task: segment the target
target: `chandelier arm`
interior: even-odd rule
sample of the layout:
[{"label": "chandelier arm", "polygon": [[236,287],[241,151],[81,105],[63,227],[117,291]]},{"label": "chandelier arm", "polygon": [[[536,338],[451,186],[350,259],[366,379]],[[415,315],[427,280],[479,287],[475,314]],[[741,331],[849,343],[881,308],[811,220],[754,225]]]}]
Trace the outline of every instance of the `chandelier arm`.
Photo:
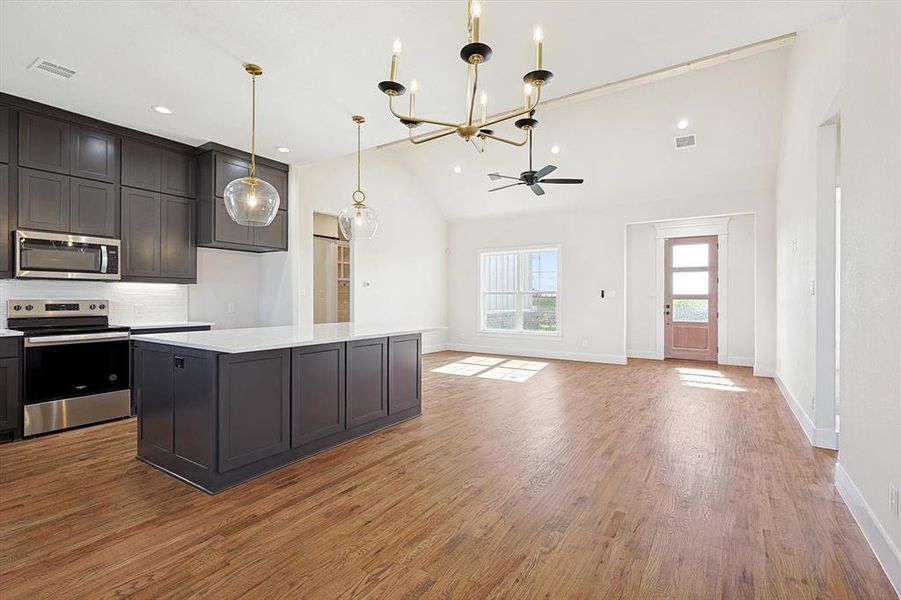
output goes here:
[{"label": "chandelier arm", "polygon": [[535,101],[526,109],[518,110],[513,113],[504,113],[480,126],[484,128],[519,116],[528,115],[536,108],[540,101],[541,91],[541,87],[537,86],[537,92]]},{"label": "chandelier arm", "polygon": [[528,132],[525,139],[519,142],[491,134],[483,133],[478,134],[483,140],[487,138],[505,143],[511,145],[521,147],[525,145],[528,141]]},{"label": "chandelier arm", "polygon": [[409,130],[408,134],[409,136],[409,141],[416,145],[432,141],[455,133],[455,130],[441,131],[416,138],[412,135],[412,130]]},{"label": "chandelier arm", "polygon": [[450,127],[456,129],[460,124],[450,122],[427,119],[410,115],[405,115],[397,113],[393,107],[393,96],[389,96],[389,108],[392,114],[398,119],[415,123],[422,123],[446,127]]},{"label": "chandelier arm", "polygon": [[475,62],[473,65],[474,74],[469,108],[467,125],[472,126],[473,122],[473,118],[474,106],[477,94],[478,86],[478,71],[479,63]]}]

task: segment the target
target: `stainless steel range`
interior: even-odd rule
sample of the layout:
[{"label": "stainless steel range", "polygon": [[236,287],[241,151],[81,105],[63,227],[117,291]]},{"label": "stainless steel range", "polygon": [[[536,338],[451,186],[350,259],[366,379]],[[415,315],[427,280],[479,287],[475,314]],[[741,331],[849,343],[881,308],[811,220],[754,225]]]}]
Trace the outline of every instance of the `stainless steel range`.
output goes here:
[{"label": "stainless steel range", "polygon": [[26,436],[128,416],[130,412],[129,367],[129,331],[127,327],[109,325],[109,304],[108,300],[9,300],[8,305],[8,328],[24,332],[24,432]]}]

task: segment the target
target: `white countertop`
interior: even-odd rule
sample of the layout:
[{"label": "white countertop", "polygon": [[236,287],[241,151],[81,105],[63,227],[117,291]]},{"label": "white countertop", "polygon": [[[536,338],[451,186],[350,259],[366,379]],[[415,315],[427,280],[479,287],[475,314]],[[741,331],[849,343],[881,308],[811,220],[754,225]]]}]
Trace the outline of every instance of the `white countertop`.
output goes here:
[{"label": "white countertop", "polygon": [[371,326],[359,326],[352,323],[336,323],[315,325],[303,327],[289,326],[230,329],[190,332],[132,335],[130,339],[224,353],[241,353],[348,341],[373,338],[421,333],[440,329],[438,327],[398,328]]},{"label": "white countertop", "polygon": [[213,322],[191,321],[179,321],[175,322],[134,323],[111,323],[112,325],[121,326],[126,326],[135,331],[150,329],[177,328],[190,327],[200,327],[207,326],[211,327],[216,324]]},{"label": "white countertop", "polygon": [[23,332],[14,330],[4,329],[0,329],[0,337],[18,337],[23,336]]}]

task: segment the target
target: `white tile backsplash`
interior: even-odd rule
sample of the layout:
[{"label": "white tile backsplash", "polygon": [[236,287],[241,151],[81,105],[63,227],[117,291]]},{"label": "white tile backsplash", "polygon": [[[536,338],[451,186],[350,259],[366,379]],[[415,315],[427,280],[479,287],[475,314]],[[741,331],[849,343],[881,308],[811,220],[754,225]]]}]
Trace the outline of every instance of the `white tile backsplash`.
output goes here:
[{"label": "white tile backsplash", "polygon": [[178,284],[150,283],[62,281],[38,280],[2,280],[0,284],[0,328],[7,327],[7,300],[12,299],[103,299],[110,301],[110,322],[130,324],[188,321],[188,285]]}]

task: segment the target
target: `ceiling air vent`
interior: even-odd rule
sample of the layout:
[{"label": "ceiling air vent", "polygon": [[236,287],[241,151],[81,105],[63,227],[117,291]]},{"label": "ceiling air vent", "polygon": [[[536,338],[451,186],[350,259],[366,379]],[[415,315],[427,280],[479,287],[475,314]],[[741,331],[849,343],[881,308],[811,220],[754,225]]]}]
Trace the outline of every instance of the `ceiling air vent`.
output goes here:
[{"label": "ceiling air vent", "polygon": [[696,134],[689,134],[682,136],[678,136],[674,138],[675,149],[683,149],[693,147],[696,145]]},{"label": "ceiling air vent", "polygon": [[76,72],[71,69],[49,61],[39,58],[34,60],[29,67],[63,79],[70,79]]}]

